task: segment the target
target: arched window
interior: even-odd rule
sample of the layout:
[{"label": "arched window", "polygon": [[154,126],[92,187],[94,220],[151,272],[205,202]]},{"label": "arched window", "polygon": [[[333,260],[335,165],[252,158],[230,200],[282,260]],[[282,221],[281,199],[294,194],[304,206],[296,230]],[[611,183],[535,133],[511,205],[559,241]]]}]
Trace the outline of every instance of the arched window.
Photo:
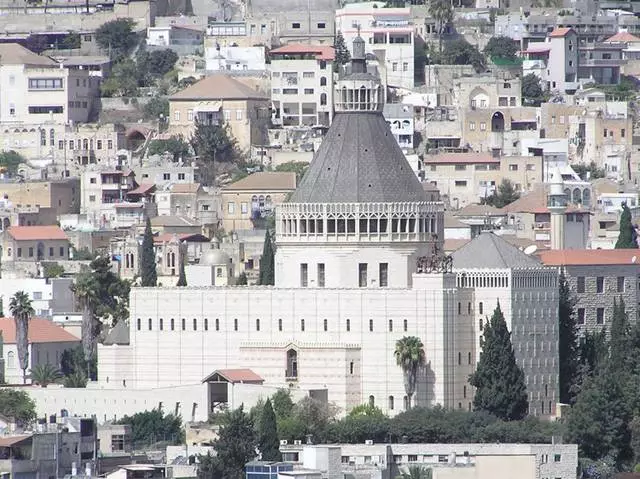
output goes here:
[{"label": "arched window", "polygon": [[183,331],[186,330],[186,319],[184,318],[182,318],[181,323],[181,328]]},{"label": "arched window", "polygon": [[325,318],[323,321],[323,326],[325,333],[328,329],[328,320]]},{"label": "arched window", "polygon": [[137,318],[137,329],[138,331],[141,330],[141,318]]},{"label": "arched window", "polygon": [[88,139],[83,139],[83,148],[84,150],[88,150],[89,148]]},{"label": "arched window", "polygon": [[54,146],[55,142],[55,131],[53,128],[49,130],[49,144],[50,146]]},{"label": "arched window", "polygon": [[256,331],[260,331],[260,319],[258,319],[260,318],[256,319]]},{"label": "arched window", "polygon": [[572,202],[575,204],[580,204],[582,203],[581,192],[579,188],[575,188],[573,191],[573,195]]},{"label": "arched window", "polygon": [[148,321],[148,330],[151,331],[152,329],[152,318],[149,318]]},{"label": "arched window", "polygon": [[238,319],[236,318],[234,318],[234,331],[238,331]]},{"label": "arched window", "polygon": [[218,331],[219,331],[220,325],[219,318],[216,318],[215,321],[215,330]]},{"label": "arched window", "polygon": [[326,76],[325,78],[324,76],[320,78],[320,86],[325,86],[327,85],[327,81]]},{"label": "arched window", "polygon": [[375,397],[372,395],[370,395],[369,398],[368,403],[370,407],[375,407]]},{"label": "arched window", "polygon": [[208,318],[205,318],[204,321],[204,330],[207,331],[208,331]]},{"label": "arched window", "polygon": [[196,331],[197,329],[197,320],[195,317],[193,320],[193,330]]},{"label": "arched window", "polygon": [[7,368],[10,369],[14,369],[15,367],[15,354],[13,351],[9,351],[7,355]]},{"label": "arched window", "polygon": [[327,105],[327,97],[326,93],[322,93],[320,96],[320,104],[324,106],[325,105]]},{"label": "arched window", "polygon": [[264,205],[265,209],[270,210],[272,209],[272,199],[270,195],[265,196],[265,200]]},{"label": "arched window", "polygon": [[301,319],[300,324],[301,331],[304,332],[305,330],[305,320],[303,319]]},{"label": "arched window", "polygon": [[388,399],[388,406],[389,410],[393,410],[394,408],[394,398],[391,394]]},{"label": "arched window", "polygon": [[288,349],[286,357],[286,379],[298,379],[298,358],[297,351],[293,349]]},{"label": "arched window", "polygon": [[170,328],[173,332],[175,329],[175,322],[174,318],[171,318],[170,323]]},{"label": "arched window", "polygon": [[46,146],[46,130],[44,129],[40,129],[40,142],[41,146]]},{"label": "arched window", "polygon": [[282,331],[283,329],[283,323],[281,318],[279,318],[278,321],[278,327],[279,331]]},{"label": "arched window", "polygon": [[159,330],[163,331],[163,318],[159,318]]}]

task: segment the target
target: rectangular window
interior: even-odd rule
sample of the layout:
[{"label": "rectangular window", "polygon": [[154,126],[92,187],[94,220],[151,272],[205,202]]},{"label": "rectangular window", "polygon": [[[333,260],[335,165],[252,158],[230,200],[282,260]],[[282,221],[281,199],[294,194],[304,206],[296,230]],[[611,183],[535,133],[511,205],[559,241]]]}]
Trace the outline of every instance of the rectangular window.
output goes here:
[{"label": "rectangular window", "polygon": [[582,325],[586,324],[585,323],[585,309],[583,308],[578,308],[577,311],[577,324]]},{"label": "rectangular window", "polygon": [[374,328],[374,324],[373,319],[370,319],[369,322],[369,331],[372,332],[373,332]]},{"label": "rectangular window", "polygon": [[626,132],[627,131],[623,128],[622,130],[621,128],[621,137],[624,138],[625,138]]},{"label": "rectangular window", "polygon": [[604,291],[604,277],[597,277],[596,280],[596,287],[597,293],[603,293]]},{"label": "rectangular window", "polygon": [[243,118],[243,111],[241,110],[236,110],[236,120],[242,120]]},{"label": "rectangular window", "polygon": [[49,114],[50,112],[54,114],[63,114],[63,106],[29,106],[28,109],[29,114]]},{"label": "rectangular window", "polygon": [[234,214],[235,212],[235,203],[233,202],[228,202],[228,213],[230,214]]},{"label": "rectangular window", "polygon": [[458,187],[466,187],[467,185],[467,181],[465,180],[456,180],[455,182],[455,186]]},{"label": "rectangular window", "polygon": [[621,276],[617,277],[617,292],[620,293],[624,292],[625,288],[625,278],[624,276]]},{"label": "rectangular window", "polygon": [[585,291],[585,277],[578,277],[577,280],[577,292],[580,293],[584,293]]},{"label": "rectangular window", "polygon": [[509,171],[518,171],[518,165],[516,164],[510,164],[509,167]]},{"label": "rectangular window", "polygon": [[561,454],[555,454],[554,457],[554,462],[561,462]]},{"label": "rectangular window", "polygon": [[303,72],[303,78],[314,78],[314,72]]},{"label": "rectangular window", "polygon": [[314,93],[314,89],[312,88],[305,88],[304,90],[304,94],[307,95],[313,95]]},{"label": "rectangular window", "polygon": [[54,249],[53,247],[49,247],[49,255],[50,257],[54,256]]},{"label": "rectangular window", "polygon": [[408,62],[403,62],[403,72],[407,72],[408,70],[408,66],[409,66]]},{"label": "rectangular window", "polygon": [[325,285],[325,264],[323,263],[318,263],[317,268],[317,283],[318,287],[324,287]]},{"label": "rectangular window", "polygon": [[475,121],[471,121],[469,124],[469,130],[474,131],[475,131],[475,127],[476,127]]},{"label": "rectangular window", "polygon": [[379,266],[379,283],[380,287],[387,287],[388,285],[388,263],[380,263]]},{"label": "rectangular window", "polygon": [[61,257],[65,256],[65,249],[64,247],[60,247],[59,250],[59,254]]},{"label": "rectangular window", "polygon": [[483,302],[479,302],[478,308],[479,314],[483,314]]},{"label": "rectangular window", "polygon": [[101,150],[102,148],[102,140],[97,140],[96,142],[97,150]]},{"label": "rectangular window", "polygon": [[241,205],[241,213],[243,214],[247,214],[248,212],[248,203],[246,202],[242,202]]},{"label": "rectangular window", "polygon": [[17,257],[22,257],[22,248],[18,247],[20,248],[17,248]]},{"label": "rectangular window", "polygon": [[224,119],[228,121],[229,120],[231,119],[231,111],[229,110],[224,110]]},{"label": "rectangular window", "polygon": [[176,121],[180,121],[180,113],[179,111],[175,111],[174,114],[174,120]]},{"label": "rectangular window", "polygon": [[192,109],[189,109],[187,113],[188,113],[188,121],[193,121],[194,117],[194,113]]},{"label": "rectangular window", "polygon": [[395,72],[398,70],[398,64],[397,62],[393,62],[392,65],[392,71]]},{"label": "rectangular window", "polygon": [[112,451],[117,452],[126,450],[125,449],[125,436],[123,435],[112,435],[111,438],[111,447]]},{"label": "rectangular window", "polygon": [[480,122],[480,130],[482,131],[486,131],[486,122]]},{"label": "rectangular window", "polygon": [[320,23],[317,23],[317,28],[320,29],[325,29],[326,27],[326,23],[322,23],[324,22]]},{"label": "rectangular window", "polygon": [[59,150],[63,150],[64,148],[64,140],[58,140],[58,148]]},{"label": "rectangular window", "polygon": [[29,247],[28,251],[28,255],[29,257],[33,257],[34,255],[34,251],[33,247]]},{"label": "rectangular window", "polygon": [[597,308],[596,313],[596,318],[597,324],[601,325],[604,324],[604,308]]},{"label": "rectangular window", "polygon": [[308,285],[308,264],[303,262],[300,266],[300,283],[301,287],[307,287]]},{"label": "rectangular window", "polygon": [[113,149],[113,142],[112,140],[108,140],[107,142],[108,148],[109,150]]},{"label": "rectangular window", "polygon": [[367,264],[365,263],[359,263],[358,271],[359,283],[359,287],[366,287],[367,285]]},{"label": "rectangular window", "polygon": [[301,24],[296,22],[297,23],[292,23],[292,28],[295,29],[299,29],[301,28]]},{"label": "rectangular window", "polygon": [[29,79],[29,90],[63,90],[63,78],[39,78],[37,79]]}]

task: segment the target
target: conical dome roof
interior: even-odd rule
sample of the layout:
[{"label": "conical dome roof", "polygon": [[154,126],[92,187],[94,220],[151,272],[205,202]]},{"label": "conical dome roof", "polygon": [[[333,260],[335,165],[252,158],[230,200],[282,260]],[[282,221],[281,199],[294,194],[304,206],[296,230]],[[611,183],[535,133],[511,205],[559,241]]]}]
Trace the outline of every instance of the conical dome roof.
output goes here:
[{"label": "conical dome roof", "polygon": [[416,202],[427,201],[424,190],[392,134],[381,112],[351,112],[337,113],[330,128],[301,183],[290,199],[294,203],[406,202]]}]

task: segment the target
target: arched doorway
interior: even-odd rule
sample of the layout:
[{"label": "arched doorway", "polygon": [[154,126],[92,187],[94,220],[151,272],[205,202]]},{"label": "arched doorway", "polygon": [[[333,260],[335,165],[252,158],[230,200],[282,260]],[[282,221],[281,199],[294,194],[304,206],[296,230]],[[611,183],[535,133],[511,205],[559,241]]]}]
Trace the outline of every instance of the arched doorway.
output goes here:
[{"label": "arched doorway", "polygon": [[298,379],[298,355],[296,349],[288,349],[286,356],[287,360],[286,369],[286,379]]},{"label": "arched doorway", "polygon": [[40,261],[44,259],[45,247],[43,242],[38,242],[37,245],[37,257],[38,261]]},{"label": "arched doorway", "polygon": [[505,128],[505,122],[504,115],[500,112],[495,112],[492,117],[491,124],[491,131],[494,132],[503,132]]}]

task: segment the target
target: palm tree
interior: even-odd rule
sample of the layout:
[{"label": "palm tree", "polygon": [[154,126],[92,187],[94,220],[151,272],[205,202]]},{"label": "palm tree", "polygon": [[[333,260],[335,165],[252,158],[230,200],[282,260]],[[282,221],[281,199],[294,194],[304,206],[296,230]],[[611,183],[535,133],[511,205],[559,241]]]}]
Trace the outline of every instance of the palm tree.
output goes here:
[{"label": "palm tree", "polygon": [[48,384],[56,383],[62,376],[61,372],[56,368],[48,363],[37,365],[31,368],[31,380],[32,384],[37,384],[43,387],[47,387]]},{"label": "palm tree", "polygon": [[446,25],[452,22],[454,18],[454,12],[452,4],[450,0],[431,0],[429,4],[428,12],[433,17],[436,22],[438,30],[438,37],[439,53],[442,53],[442,38]]},{"label": "palm tree", "polygon": [[402,472],[396,479],[432,479],[432,469],[428,468],[418,465],[412,465]]},{"label": "palm tree", "polygon": [[424,366],[426,362],[424,347],[423,343],[418,337],[412,336],[406,336],[396,342],[396,348],[394,353],[397,364],[403,369],[405,391],[408,398],[408,408],[410,408],[412,403],[412,397],[416,388],[416,381],[418,369]]},{"label": "palm tree", "polygon": [[75,283],[72,287],[72,290],[75,295],[76,300],[82,312],[82,320],[81,331],[83,352],[87,366],[87,378],[90,378],[90,365],[96,349],[95,313],[97,302],[97,288],[93,276],[87,271],[82,274],[78,275]]},{"label": "palm tree", "polygon": [[29,296],[23,291],[18,291],[11,298],[9,307],[15,322],[16,330],[16,344],[18,353],[19,365],[23,372],[23,383],[26,384],[26,372],[29,361],[28,338],[28,324],[35,312],[32,306]]},{"label": "palm tree", "polygon": [[87,385],[87,378],[84,373],[80,371],[77,371],[65,377],[63,381],[64,388],[85,388]]}]

